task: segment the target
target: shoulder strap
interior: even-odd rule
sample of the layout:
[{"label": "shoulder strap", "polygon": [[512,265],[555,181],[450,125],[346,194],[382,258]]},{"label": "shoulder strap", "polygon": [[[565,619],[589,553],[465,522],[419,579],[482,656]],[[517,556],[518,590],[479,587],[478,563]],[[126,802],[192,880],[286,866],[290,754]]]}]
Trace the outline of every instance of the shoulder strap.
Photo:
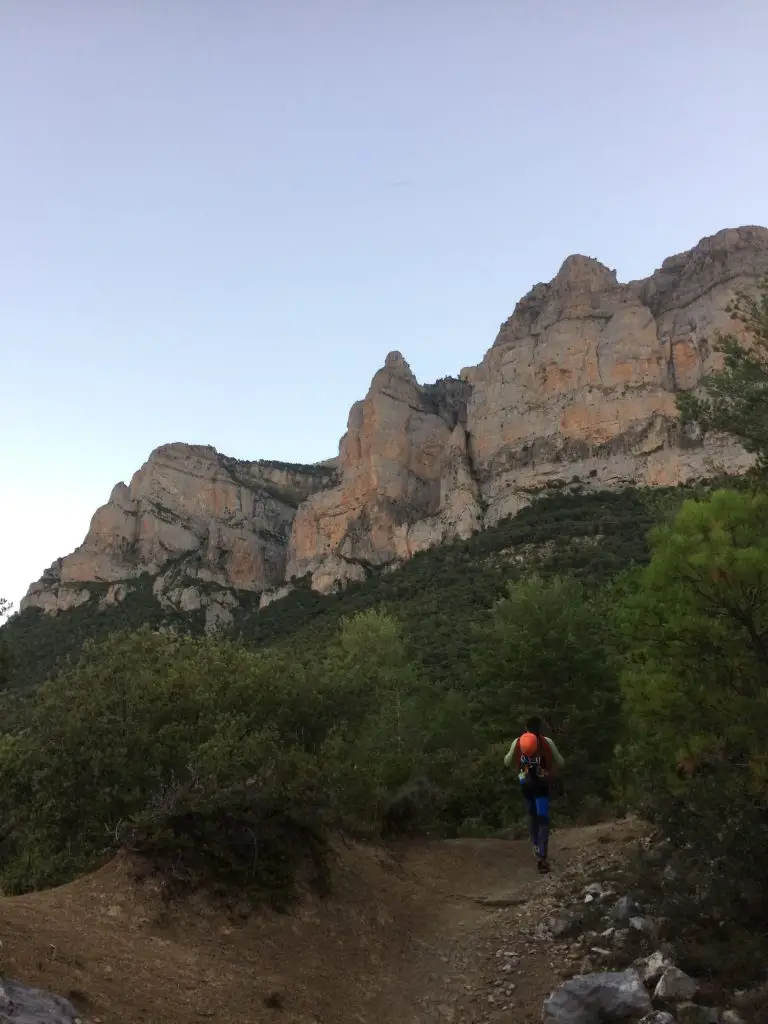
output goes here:
[{"label": "shoulder strap", "polygon": [[552,743],[548,737],[542,736],[546,753],[547,763],[547,767],[551,769],[554,765],[556,760],[555,757]]}]

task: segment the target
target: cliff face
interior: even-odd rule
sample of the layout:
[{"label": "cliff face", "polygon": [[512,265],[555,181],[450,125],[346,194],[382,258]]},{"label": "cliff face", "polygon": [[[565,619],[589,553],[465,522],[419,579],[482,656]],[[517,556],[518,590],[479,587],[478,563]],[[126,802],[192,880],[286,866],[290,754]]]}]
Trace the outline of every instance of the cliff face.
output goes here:
[{"label": "cliff face", "polygon": [[724,309],[736,290],[754,285],[768,270],[768,231],[759,227],[723,231],[688,252],[667,260],[650,278],[622,286],[613,273],[593,259],[569,257],[551,284],[536,286],[518,305],[479,367],[464,372],[473,387],[468,412],[472,458],[488,507],[489,522],[516,511],[522,499],[521,489],[537,487],[553,479],[577,476],[598,486],[613,487],[629,483],[673,484],[701,476],[713,462],[737,471],[749,464],[739,448],[721,438],[708,438],[703,445],[681,433],[676,422],[675,391],[693,387],[714,364],[711,342],[717,330],[740,331]]},{"label": "cliff face", "polygon": [[466,404],[471,388],[462,382],[446,380],[430,387],[420,387],[401,354],[393,351],[373,379],[367,398],[351,407],[347,432],[340,443],[339,465],[340,485],[312,496],[299,509],[292,528],[287,571],[288,578],[311,573],[314,588],[325,591],[337,583],[365,577],[366,566],[380,566],[402,558],[449,536],[467,536],[481,525],[481,513],[469,459],[466,426]]},{"label": "cliff face", "polygon": [[400,352],[390,353],[363,400],[352,407],[336,461],[308,468],[227,459],[210,448],[172,445],[157,449],[127,487],[119,483],[108,503],[96,513],[83,546],[54,565],[30,591],[23,605],[55,612],[90,599],[89,581],[113,584],[100,599],[103,604],[120,600],[136,574],[153,573],[157,598],[170,607],[192,610],[205,606],[211,628],[228,620],[238,589],[262,592],[262,605],[287,593],[292,578],[310,575],[314,587],[324,592],[453,537],[463,537],[517,511],[535,491],[557,480],[594,488],[686,482],[720,469],[742,472],[751,459],[725,437],[700,438],[679,429],[674,392],[694,387],[715,362],[711,344],[717,330],[740,331],[725,309],[736,290],[752,288],[768,271],[768,229],[749,227],[722,231],[663,263],[648,279],[623,284],[600,262],[583,256],[569,256],[552,282],[535,286],[520,302],[479,365],[429,386],[420,386]]},{"label": "cliff face", "polygon": [[101,597],[103,605],[123,599],[133,578],[146,573],[155,576],[154,595],[167,607],[189,612],[205,606],[209,622],[213,625],[229,620],[228,610],[237,603],[233,590],[263,591],[284,579],[287,543],[296,509],[314,491],[327,485],[335,478],[333,465],[299,467],[261,462],[242,462],[224,457],[210,447],[172,444],[156,449],[129,484],[117,483],[108,502],[94,513],[87,536],[79,548],[50,567],[39,582],[32,585],[22,605],[56,613],[91,599],[91,590],[82,584],[97,582],[113,584]]},{"label": "cliff face", "polygon": [[[629,484],[670,485],[701,477],[717,468],[739,472],[751,462],[740,447],[722,437],[695,438],[677,425],[675,391],[693,387],[715,363],[711,343],[716,330],[740,331],[724,309],[737,290],[753,286],[768,270],[768,229],[750,227],[723,231],[668,261],[651,277],[624,285],[600,262],[583,256],[569,256],[552,282],[535,286],[519,303],[479,366],[462,371],[461,381],[421,389],[400,356],[395,354],[375,377],[365,401],[353,408],[340,450],[341,484],[307,500],[293,522],[288,563],[288,575],[312,574],[313,585],[322,591],[363,574],[365,565],[387,563],[453,536],[462,536],[520,510],[535,490],[557,480],[608,489]],[[452,400],[450,420],[430,408],[430,400],[449,386]]]}]

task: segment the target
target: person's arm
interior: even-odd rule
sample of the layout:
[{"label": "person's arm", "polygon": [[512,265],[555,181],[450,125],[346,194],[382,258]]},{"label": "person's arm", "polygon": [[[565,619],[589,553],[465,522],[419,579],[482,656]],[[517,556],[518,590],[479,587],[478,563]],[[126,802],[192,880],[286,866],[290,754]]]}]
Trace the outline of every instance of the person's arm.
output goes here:
[{"label": "person's arm", "polygon": [[565,762],[554,741],[548,736],[543,737],[549,746],[556,764],[559,768],[563,768],[565,766]]},{"label": "person's arm", "polygon": [[509,767],[513,762],[514,760],[519,738],[516,738],[512,744],[508,752],[504,758],[504,763],[505,767]]}]

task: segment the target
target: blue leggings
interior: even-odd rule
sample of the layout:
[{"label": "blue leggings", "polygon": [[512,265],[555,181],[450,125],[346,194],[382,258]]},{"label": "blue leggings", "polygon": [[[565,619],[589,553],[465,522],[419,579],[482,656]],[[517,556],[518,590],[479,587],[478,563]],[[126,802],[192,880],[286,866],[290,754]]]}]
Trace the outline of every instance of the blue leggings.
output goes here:
[{"label": "blue leggings", "polygon": [[549,794],[548,787],[535,789],[528,784],[524,784],[520,787],[528,809],[530,836],[537,855],[541,858],[546,859],[548,851],[549,825]]}]

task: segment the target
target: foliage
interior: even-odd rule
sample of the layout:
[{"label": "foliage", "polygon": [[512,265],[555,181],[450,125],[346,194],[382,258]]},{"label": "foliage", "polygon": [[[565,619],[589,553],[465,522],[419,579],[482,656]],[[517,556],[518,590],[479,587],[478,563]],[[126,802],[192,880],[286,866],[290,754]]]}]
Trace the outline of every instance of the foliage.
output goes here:
[{"label": "foliage", "polygon": [[332,643],[322,664],[320,700],[328,737],[322,752],[327,763],[337,796],[336,819],[354,830],[372,831],[379,827],[388,802],[389,795],[420,769],[425,733],[420,697],[423,691],[417,668],[410,659],[397,621],[386,613],[372,610],[343,621],[336,641]]},{"label": "foliage", "polygon": [[707,375],[702,382],[704,395],[698,396],[691,392],[682,392],[677,399],[683,423],[696,423],[705,431],[720,431],[736,437],[747,451],[757,455],[757,472],[764,477],[768,471],[768,278],[755,296],[740,292],[728,309],[734,319],[744,324],[751,341],[746,345],[733,334],[718,335],[714,349],[723,355],[723,367]]},{"label": "foliage", "polygon": [[12,651],[14,667],[11,683],[19,692],[32,689],[77,657],[87,641],[99,641],[116,632],[137,629],[144,625],[155,628],[170,627],[185,633],[201,633],[203,625],[201,616],[165,612],[152,594],[152,578],[147,575],[130,581],[130,591],[124,601],[114,608],[100,609],[98,599],[108,588],[108,584],[89,584],[92,598],[84,604],[57,615],[48,615],[34,607],[12,616],[0,631],[0,637]]},{"label": "foliage", "polygon": [[[59,883],[86,869],[124,841],[156,865],[169,864],[193,886],[202,881],[260,891],[283,892],[298,863],[292,843],[311,855],[322,880],[322,828],[331,826],[370,836],[380,830],[392,796],[412,775],[423,750],[426,725],[424,688],[395,621],[384,613],[371,611],[345,621],[322,659],[298,657],[281,648],[257,652],[231,641],[143,629],[86,644],[82,657],[37,690],[17,728],[0,738],[0,801],[3,884],[9,892]],[[252,832],[261,858],[250,867],[242,844]]]},{"label": "foliage", "polygon": [[685,491],[674,488],[661,493],[631,489],[622,492],[562,493],[541,497],[509,519],[464,541],[454,541],[420,553],[392,572],[377,573],[339,593],[323,596],[302,585],[286,598],[240,617],[237,634],[247,643],[262,646],[282,645],[322,651],[342,619],[372,608],[382,608],[398,616],[409,648],[434,687],[444,690],[471,687],[475,669],[473,663],[473,628],[482,622],[497,600],[504,595],[508,584],[533,571],[545,578],[554,575],[573,575],[594,590],[631,565],[644,564],[649,556],[645,534],[655,523],[683,500]]},{"label": "foliage", "polygon": [[686,892],[702,914],[702,901],[741,922],[764,921],[768,910],[768,883],[761,863],[768,834],[768,495],[718,491],[707,501],[686,501],[673,524],[654,532],[652,561],[642,574],[637,594],[627,602],[625,625],[630,645],[623,679],[628,723],[623,766],[625,793],[647,814],[659,822],[678,848],[684,849]]},{"label": "foliage", "polygon": [[[507,584],[534,570],[543,577],[573,574],[594,590],[631,566],[648,562],[647,530],[676,509],[691,489],[629,489],[619,492],[582,493],[577,490],[540,496],[514,516],[464,541],[455,541],[420,553],[393,571],[372,573],[366,581],[329,596],[314,593],[303,580],[291,595],[260,610],[257,596],[243,591],[234,634],[253,647],[283,646],[321,655],[343,619],[369,609],[386,609],[400,620],[407,644],[434,686],[447,689],[472,682],[471,631],[506,591]],[[153,596],[151,576],[130,580],[131,591],[122,603],[102,610],[97,599],[106,585],[91,584],[94,595],[89,602],[53,617],[32,608],[12,617],[0,632],[14,652],[13,688],[21,692],[31,690],[72,659],[76,660],[85,640],[99,640],[114,632],[136,629],[145,624],[158,628],[168,626],[191,635],[203,633],[203,615],[165,612]],[[706,493],[707,485],[702,483],[695,492]]]},{"label": "foliage", "polygon": [[[570,744],[584,743],[583,717],[612,705],[608,661],[597,637],[588,635],[599,623],[582,584],[554,580],[514,584],[494,611],[480,645],[502,641],[500,668],[493,673],[487,662],[488,700],[471,688],[435,690],[409,648],[397,619],[375,608],[343,620],[321,655],[275,647],[256,652],[237,642],[142,629],[86,645],[82,657],[37,690],[19,728],[0,740],[0,807],[4,887],[13,892],[60,882],[87,868],[124,841],[159,867],[173,863],[176,881],[284,894],[300,860],[286,849],[296,843],[320,866],[322,829],[331,827],[365,836],[417,828],[458,834],[469,827],[487,830],[514,823],[522,808],[513,778],[501,766],[505,745],[538,686],[554,714],[556,681],[545,678],[554,664],[543,648],[565,659],[572,704],[561,720]],[[245,848],[261,850],[259,863],[249,863]]]},{"label": "foliage", "polygon": [[189,784],[170,787],[155,804],[118,829],[117,839],[123,847],[149,863],[150,868],[165,879],[167,900],[201,889],[229,905],[267,901],[276,909],[285,910],[296,895],[296,876],[306,864],[310,869],[306,874],[307,884],[322,896],[328,892],[330,882],[327,841],[313,807],[287,804],[280,793],[265,795],[260,785],[264,779],[250,779],[247,784],[226,789],[207,788],[196,779]]},{"label": "foliage", "polygon": [[[0,688],[4,688],[10,680],[11,670],[11,657],[6,638],[0,634]],[[10,602],[0,596],[0,622],[9,614],[11,607]]]},{"label": "foliage", "polygon": [[508,735],[509,723],[521,723],[527,716],[539,712],[569,754],[569,787],[577,802],[589,792],[606,798],[611,790],[610,768],[621,719],[621,704],[616,663],[608,641],[609,632],[602,607],[577,580],[557,578],[545,581],[535,577],[509,587],[507,595],[498,602],[486,626],[479,632],[475,649],[476,687],[472,699],[485,735],[498,741]]},{"label": "foliage", "polygon": [[[303,587],[261,612],[242,611],[235,638],[196,636],[201,623],[161,614],[147,578],[114,611],[94,612],[97,601],[54,618],[27,612],[10,620],[1,634],[13,649],[13,679],[4,694],[0,756],[0,872],[5,889],[14,892],[65,881],[125,844],[169,879],[169,891],[203,885],[220,895],[234,891],[284,904],[302,870],[321,887],[327,883],[324,838],[329,828],[369,837],[407,832],[478,836],[517,826],[524,812],[513,775],[502,767],[503,754],[529,712],[542,714],[566,757],[566,799],[557,807],[557,820],[605,805],[617,780],[620,798],[663,823],[679,844],[694,843],[690,878],[710,882],[715,840],[739,862],[764,835],[766,764],[758,742],[765,731],[768,500],[746,490],[721,491],[699,488],[549,495],[485,533],[420,554],[395,571],[378,574],[340,594],[322,597]],[[748,835],[723,833],[717,808],[738,807]],[[743,898],[755,883],[742,872]]]},{"label": "foliage", "polygon": [[5,829],[3,856],[5,885],[13,891],[58,882],[91,865],[99,854],[110,849],[123,824],[150,806],[170,785],[196,777],[207,793],[228,789],[256,776],[260,781],[262,797],[277,795],[287,803],[309,799],[316,785],[316,773],[305,765],[313,730],[311,681],[301,665],[274,654],[254,654],[235,644],[149,631],[146,627],[133,634],[116,634],[99,646],[88,644],[80,662],[43,686],[35,696],[22,730],[3,737],[0,747],[0,802]]}]

